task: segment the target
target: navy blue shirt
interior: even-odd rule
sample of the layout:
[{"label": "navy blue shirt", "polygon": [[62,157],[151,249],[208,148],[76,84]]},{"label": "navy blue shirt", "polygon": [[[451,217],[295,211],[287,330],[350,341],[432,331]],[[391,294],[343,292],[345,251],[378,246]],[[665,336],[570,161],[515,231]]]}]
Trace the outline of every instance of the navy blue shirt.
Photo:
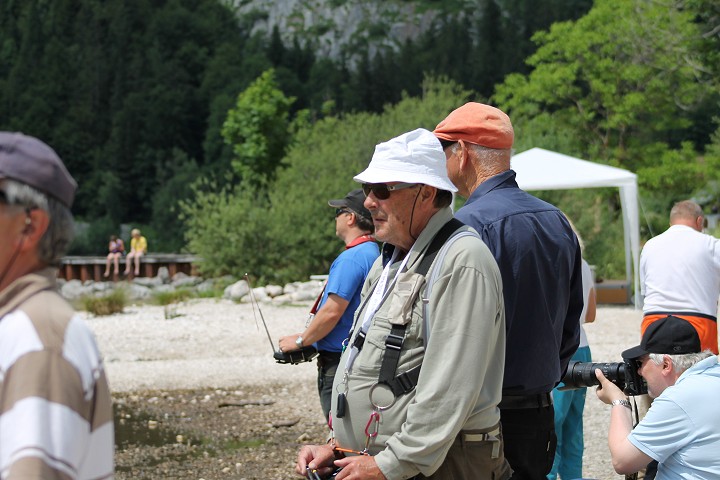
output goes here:
[{"label": "navy blue shirt", "polygon": [[456,218],[476,229],[496,259],[501,273],[506,316],[506,355],[503,388],[503,395],[524,395],[548,392],[558,383],[579,343],[579,317],[583,307],[581,269],[581,254],[577,238],[564,215],[560,210],[520,189],[515,180],[515,172],[510,170],[492,177],[484,182],[472,193],[463,207],[456,212]]}]

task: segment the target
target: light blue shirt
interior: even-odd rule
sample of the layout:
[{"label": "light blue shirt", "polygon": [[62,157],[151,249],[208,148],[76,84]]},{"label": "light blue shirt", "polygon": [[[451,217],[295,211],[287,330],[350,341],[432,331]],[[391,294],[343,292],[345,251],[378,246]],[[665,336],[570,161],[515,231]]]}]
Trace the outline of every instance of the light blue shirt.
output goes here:
[{"label": "light blue shirt", "polygon": [[717,356],[712,356],[693,366],[682,374],[674,385],[666,389],[653,403],[646,416],[631,433],[628,438],[630,442],[643,452],[659,462],[657,480],[684,479],[720,479],[720,367]]}]

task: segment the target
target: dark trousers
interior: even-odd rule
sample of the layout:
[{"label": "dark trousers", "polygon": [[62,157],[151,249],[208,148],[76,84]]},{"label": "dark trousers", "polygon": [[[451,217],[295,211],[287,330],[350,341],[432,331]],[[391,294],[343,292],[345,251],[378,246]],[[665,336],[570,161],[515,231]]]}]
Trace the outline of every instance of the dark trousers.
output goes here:
[{"label": "dark trousers", "polygon": [[340,352],[324,352],[320,351],[317,362],[318,368],[318,391],[321,405],[326,421],[329,421],[329,415],[331,408],[332,396],[334,392],[333,387],[333,381],[340,359]]},{"label": "dark trousers", "polygon": [[511,471],[510,467],[504,456],[503,445],[503,437],[502,433],[493,434],[491,439],[477,440],[470,437],[474,434],[500,431],[498,424],[490,429],[467,431],[462,431],[456,438],[446,456],[444,461],[437,471],[428,477],[421,475],[416,476],[413,480],[510,480]]},{"label": "dark trousers", "polygon": [[556,448],[556,436],[554,426],[554,409],[551,405],[532,408],[512,409],[505,409],[501,407],[501,422],[504,439],[505,455],[514,472],[511,480],[545,480],[552,467]]}]

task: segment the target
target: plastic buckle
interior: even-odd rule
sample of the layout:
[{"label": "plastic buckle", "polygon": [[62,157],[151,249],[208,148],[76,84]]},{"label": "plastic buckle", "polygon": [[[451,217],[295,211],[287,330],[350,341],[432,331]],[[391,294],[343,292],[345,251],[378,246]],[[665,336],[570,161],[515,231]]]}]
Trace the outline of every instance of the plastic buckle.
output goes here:
[{"label": "plastic buckle", "polygon": [[400,373],[395,379],[397,384],[402,388],[402,394],[408,393],[414,389],[416,385],[411,381],[407,372]]},{"label": "plastic buckle", "polygon": [[404,342],[404,336],[400,336],[392,334],[388,334],[386,338],[385,344],[387,348],[390,348],[394,350],[401,350],[402,346]]},{"label": "plastic buckle", "polygon": [[361,329],[353,342],[353,347],[358,348],[356,349],[361,350],[365,340],[366,336],[366,335]]}]

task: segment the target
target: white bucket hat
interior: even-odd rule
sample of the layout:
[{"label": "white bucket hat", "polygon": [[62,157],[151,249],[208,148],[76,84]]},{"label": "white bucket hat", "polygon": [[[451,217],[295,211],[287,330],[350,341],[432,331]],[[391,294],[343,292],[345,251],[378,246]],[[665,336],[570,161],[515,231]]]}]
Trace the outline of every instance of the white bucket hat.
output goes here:
[{"label": "white bucket hat", "polygon": [[354,177],[355,182],[366,183],[404,182],[423,184],[456,193],[457,189],[449,179],[447,175],[445,154],[439,141],[431,131],[421,128],[403,134],[388,141],[377,145],[369,166],[362,172]]}]

